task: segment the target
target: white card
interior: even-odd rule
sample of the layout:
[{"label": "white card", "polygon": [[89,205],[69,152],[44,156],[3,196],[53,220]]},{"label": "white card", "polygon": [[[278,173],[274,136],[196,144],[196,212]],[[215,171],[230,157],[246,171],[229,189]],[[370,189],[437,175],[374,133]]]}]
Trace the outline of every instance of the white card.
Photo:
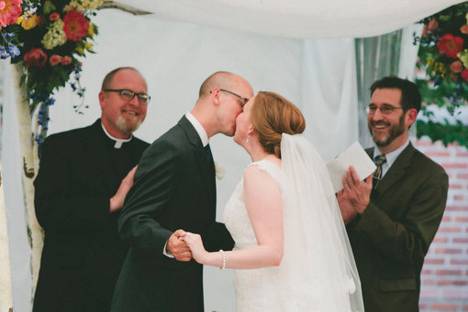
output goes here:
[{"label": "white card", "polygon": [[349,167],[352,166],[354,167],[360,179],[362,180],[370,175],[375,171],[376,167],[372,160],[365,151],[362,147],[359,142],[355,142],[343,152],[339,154],[337,158],[330,161],[327,164],[328,169],[330,176],[335,192],[340,191],[343,187],[342,183],[342,179]]}]

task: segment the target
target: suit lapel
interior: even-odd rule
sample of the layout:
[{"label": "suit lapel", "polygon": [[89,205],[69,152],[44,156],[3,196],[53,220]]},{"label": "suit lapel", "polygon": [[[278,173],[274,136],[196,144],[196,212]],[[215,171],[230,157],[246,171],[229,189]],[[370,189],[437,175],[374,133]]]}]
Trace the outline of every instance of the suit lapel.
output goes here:
[{"label": "suit lapel", "polygon": [[[178,124],[183,130],[192,148],[203,183],[206,187],[208,196],[207,200],[211,205],[216,205],[216,196],[215,173],[213,159],[210,150],[206,151],[202,144],[201,140],[198,134],[192,124],[184,116],[179,122]],[[209,146],[206,148],[210,149]]]},{"label": "suit lapel", "polygon": [[392,165],[388,171],[380,182],[377,186],[375,190],[377,193],[382,194],[395,183],[401,180],[402,176],[406,173],[406,169],[411,163],[411,159],[415,150],[411,143],[401,152],[401,153]]}]

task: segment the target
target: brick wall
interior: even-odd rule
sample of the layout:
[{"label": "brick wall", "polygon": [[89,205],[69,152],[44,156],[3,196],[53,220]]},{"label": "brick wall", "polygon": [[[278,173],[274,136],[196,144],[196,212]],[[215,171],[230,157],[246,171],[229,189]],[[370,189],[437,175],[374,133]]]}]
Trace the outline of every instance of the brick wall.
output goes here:
[{"label": "brick wall", "polygon": [[439,143],[434,144],[425,138],[416,142],[416,147],[444,167],[449,177],[449,190],[446,209],[440,226],[426,258],[422,273],[422,285],[420,305],[421,312],[436,311],[451,311],[455,312],[468,311],[468,152],[466,148],[455,145],[450,145],[446,147]]}]

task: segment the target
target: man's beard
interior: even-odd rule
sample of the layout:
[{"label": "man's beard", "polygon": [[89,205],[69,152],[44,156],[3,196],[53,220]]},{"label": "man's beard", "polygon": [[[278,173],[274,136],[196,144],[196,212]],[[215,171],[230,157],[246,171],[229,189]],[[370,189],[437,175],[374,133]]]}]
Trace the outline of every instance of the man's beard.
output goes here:
[{"label": "man's beard", "polygon": [[404,119],[404,115],[403,113],[399,120],[399,123],[390,127],[388,136],[386,138],[379,140],[377,138],[373,133],[371,124],[368,124],[368,128],[372,136],[373,140],[378,147],[385,147],[389,145],[390,144],[405,131]]},{"label": "man's beard", "polygon": [[122,116],[119,116],[116,121],[116,125],[118,129],[125,133],[130,135],[131,134],[138,129],[141,124],[143,120],[136,118],[131,119],[127,119]]}]

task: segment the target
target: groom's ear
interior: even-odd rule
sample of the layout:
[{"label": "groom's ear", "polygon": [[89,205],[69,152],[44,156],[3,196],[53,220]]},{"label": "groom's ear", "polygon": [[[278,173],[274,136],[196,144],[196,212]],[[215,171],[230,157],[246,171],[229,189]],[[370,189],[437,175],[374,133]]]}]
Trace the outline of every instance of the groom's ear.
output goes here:
[{"label": "groom's ear", "polygon": [[210,97],[213,103],[217,106],[220,104],[219,97],[219,89],[213,88],[215,89],[213,89],[209,91]]}]

